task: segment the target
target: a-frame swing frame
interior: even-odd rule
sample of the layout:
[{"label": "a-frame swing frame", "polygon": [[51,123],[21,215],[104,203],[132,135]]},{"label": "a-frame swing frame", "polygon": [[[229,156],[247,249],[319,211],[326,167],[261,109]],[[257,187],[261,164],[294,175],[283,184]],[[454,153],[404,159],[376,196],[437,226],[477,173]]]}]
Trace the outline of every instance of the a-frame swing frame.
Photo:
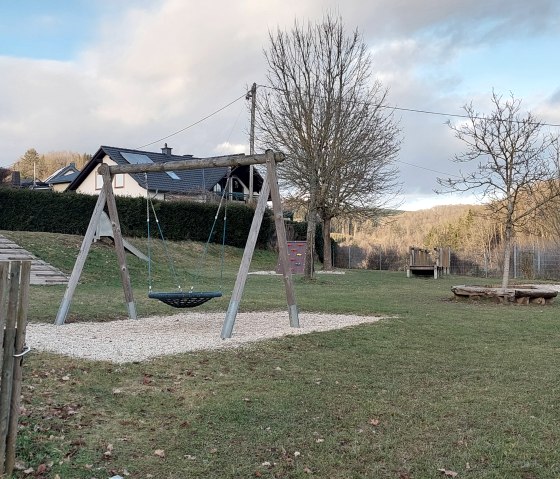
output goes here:
[{"label": "a-frame swing frame", "polygon": [[260,164],[266,164],[267,174],[259,196],[252,223],[221,333],[223,339],[231,337],[253,254],[269,195],[272,200],[274,217],[279,249],[279,260],[282,267],[288,310],[290,326],[299,328],[299,316],[288,255],[286,233],[279,191],[276,164],[284,160],[284,155],[267,150],[264,154],[249,155],[242,157],[238,155],[232,156],[184,160],[147,164],[111,165],[101,164],[98,170],[103,179],[103,185],[93,212],[55,321],[56,326],[64,324],[80,277],[105,205],[107,206],[112,227],[116,253],[119,265],[122,285],[129,318],[136,319],[137,315],[119,220],[115,197],[112,186],[112,177],[117,174],[172,171],[217,167],[233,167]]}]

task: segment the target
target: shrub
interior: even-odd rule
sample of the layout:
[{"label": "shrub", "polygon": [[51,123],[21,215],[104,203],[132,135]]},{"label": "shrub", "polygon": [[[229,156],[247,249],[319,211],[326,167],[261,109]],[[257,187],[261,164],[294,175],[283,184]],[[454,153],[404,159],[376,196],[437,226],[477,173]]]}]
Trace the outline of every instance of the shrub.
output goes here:
[{"label": "shrub", "polygon": [[[0,229],[84,235],[86,231],[97,200],[96,196],[71,193],[58,193],[47,191],[38,191],[0,188]],[[218,205],[183,201],[154,201],[154,207],[165,238],[171,240],[207,241],[217,210]],[[146,210],[146,201],[142,198],[117,197],[116,201],[123,235],[131,237],[147,237]],[[226,244],[237,247],[244,247],[251,226],[254,210],[243,204],[229,203],[227,207]],[[267,246],[273,229],[272,213],[267,210],[263,219],[257,243],[260,248]],[[224,225],[222,209],[211,241],[221,243]],[[152,235],[158,235],[153,221],[152,225]]]}]

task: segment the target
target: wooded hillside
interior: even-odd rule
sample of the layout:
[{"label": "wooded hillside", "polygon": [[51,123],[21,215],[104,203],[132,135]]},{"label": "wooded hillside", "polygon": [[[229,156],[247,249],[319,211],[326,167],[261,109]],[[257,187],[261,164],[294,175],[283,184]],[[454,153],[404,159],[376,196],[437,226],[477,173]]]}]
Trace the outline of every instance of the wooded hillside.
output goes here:
[{"label": "wooded hillside", "polygon": [[[372,267],[377,270],[382,254],[384,264],[389,269],[401,269],[406,263],[409,246],[431,249],[437,246],[450,246],[454,255],[476,267],[496,270],[501,267],[500,253],[502,246],[503,232],[499,218],[489,217],[485,207],[480,205],[446,205],[424,210],[403,212],[381,219],[377,224],[370,221],[363,223],[340,222],[336,224],[338,232],[332,234],[342,247],[353,246],[363,251],[363,267]],[[560,205],[550,203],[546,210],[534,215],[516,235],[516,244],[521,248],[538,248],[557,249],[560,235],[559,218]],[[384,258],[392,258],[388,263]]]}]

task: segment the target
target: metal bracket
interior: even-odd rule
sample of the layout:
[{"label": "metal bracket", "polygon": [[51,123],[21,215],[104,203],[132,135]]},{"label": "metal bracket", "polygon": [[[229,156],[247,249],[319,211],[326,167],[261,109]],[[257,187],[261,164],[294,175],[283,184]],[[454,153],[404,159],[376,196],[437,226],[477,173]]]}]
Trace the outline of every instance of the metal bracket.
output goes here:
[{"label": "metal bracket", "polygon": [[22,357],[28,353],[32,349],[28,346],[24,346],[22,352],[18,353],[13,355],[13,357]]}]

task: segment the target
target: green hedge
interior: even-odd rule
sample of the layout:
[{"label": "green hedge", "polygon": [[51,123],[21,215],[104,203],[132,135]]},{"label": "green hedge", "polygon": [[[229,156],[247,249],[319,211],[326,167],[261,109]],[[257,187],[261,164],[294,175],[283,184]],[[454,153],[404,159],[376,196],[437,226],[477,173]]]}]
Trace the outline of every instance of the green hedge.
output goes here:
[{"label": "green hedge", "polygon": [[[49,232],[84,235],[97,200],[96,196],[68,193],[0,188],[0,229],[9,230]],[[207,241],[218,205],[183,201],[165,202],[155,200],[154,205],[165,238],[171,240]],[[142,237],[147,236],[146,213],[146,201],[141,198],[116,197],[123,236]],[[227,211],[226,244],[236,247],[244,247],[249,232],[254,210],[243,204],[228,203]],[[267,211],[264,216],[258,239],[259,247],[266,247],[274,226],[271,212]],[[221,243],[223,227],[223,209],[211,241]],[[158,235],[155,222],[151,219],[152,235]]]}]

